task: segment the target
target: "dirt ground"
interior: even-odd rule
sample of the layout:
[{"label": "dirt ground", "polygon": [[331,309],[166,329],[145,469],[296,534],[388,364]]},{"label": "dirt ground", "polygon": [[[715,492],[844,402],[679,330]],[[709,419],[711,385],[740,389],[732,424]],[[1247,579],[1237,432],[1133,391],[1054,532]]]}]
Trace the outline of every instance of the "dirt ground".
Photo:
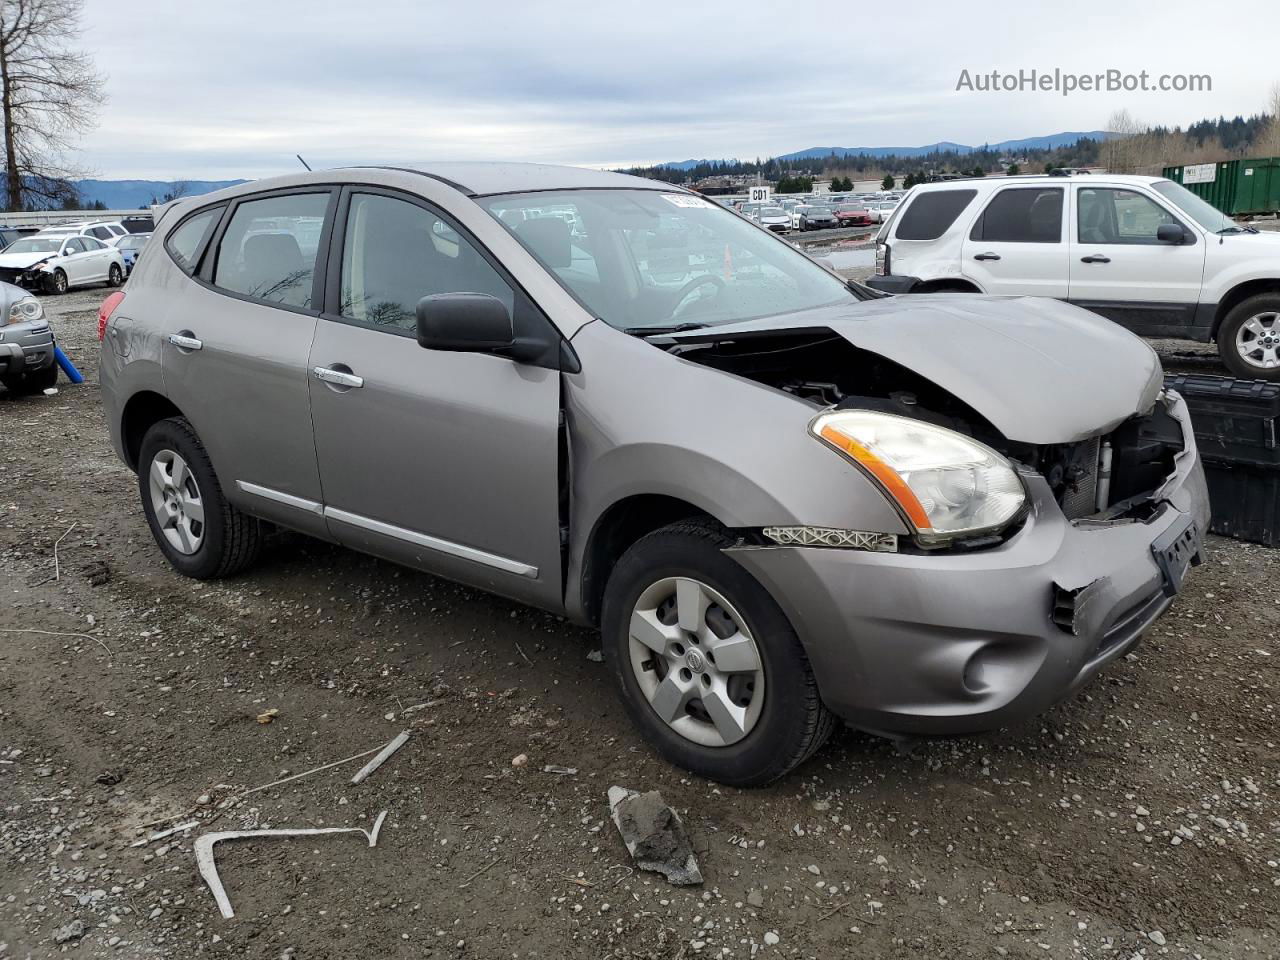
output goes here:
[{"label": "dirt ground", "polygon": [[[235,580],[203,584],[177,577],[154,548],[137,503],[135,480],[110,452],[96,381],[96,289],[47,301],[62,342],[88,379],[53,396],[0,400],[0,956],[389,958],[1003,957],[1266,957],[1280,955],[1280,784],[1276,700],[1280,563],[1272,550],[1211,538],[1211,557],[1135,653],[1035,723],[975,739],[927,742],[907,756],[866,735],[843,733],[793,776],[765,790],[735,791],[687,775],[656,758],[626,722],[589,633],[542,613],[295,535],[276,536],[259,568]],[[635,872],[607,812],[611,785],[660,790],[690,826],[706,882],[676,889],[655,874]],[[375,849],[355,834],[225,845],[217,861],[237,917],[223,921],[195,866],[192,839],[210,829],[370,826],[379,811],[389,812]],[[363,759],[243,797],[244,790],[377,748],[407,729],[409,743],[363,785],[348,783]],[[1186,345],[1164,346],[1169,359],[1216,372],[1212,359],[1177,357]],[[198,828],[139,845],[151,833],[195,818]]]}]

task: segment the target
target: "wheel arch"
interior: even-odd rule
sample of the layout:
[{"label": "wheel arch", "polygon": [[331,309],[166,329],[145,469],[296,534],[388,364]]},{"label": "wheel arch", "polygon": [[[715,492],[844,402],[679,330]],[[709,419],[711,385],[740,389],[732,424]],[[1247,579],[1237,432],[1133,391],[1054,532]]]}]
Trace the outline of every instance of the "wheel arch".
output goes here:
[{"label": "wheel arch", "polygon": [[1273,278],[1258,278],[1242,282],[1229,289],[1219,302],[1215,314],[1210,339],[1215,339],[1228,314],[1244,300],[1261,293],[1280,293],[1280,277]]},{"label": "wheel arch", "polygon": [[948,278],[921,282],[912,289],[910,293],[925,293],[958,292],[979,294],[983,291],[973,282],[965,279],[957,278]]},{"label": "wheel arch", "polygon": [[581,610],[586,621],[595,627],[599,625],[604,595],[610,573],[617,561],[630,546],[651,532],[681,520],[704,518],[719,524],[719,520],[700,507],[674,496],[659,494],[634,494],[616,501],[600,514],[589,533],[582,556],[579,584]]},{"label": "wheel arch", "polygon": [[130,397],[121,414],[121,443],[127,465],[137,473],[141,445],[146,432],[157,422],[174,417],[183,416],[182,411],[166,397],[154,391],[144,389]]}]

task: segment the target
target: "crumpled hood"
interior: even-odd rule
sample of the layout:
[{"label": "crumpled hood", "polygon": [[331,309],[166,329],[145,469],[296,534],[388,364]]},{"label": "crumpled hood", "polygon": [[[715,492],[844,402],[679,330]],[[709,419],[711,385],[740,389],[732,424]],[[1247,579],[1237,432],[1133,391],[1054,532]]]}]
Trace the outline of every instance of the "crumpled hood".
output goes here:
[{"label": "crumpled hood", "polygon": [[0,268],[24,269],[42,261],[52,258],[56,254],[50,253],[28,252],[30,253],[14,253],[8,254],[0,253]]},{"label": "crumpled hood", "polygon": [[1053,299],[992,297],[967,294],[931,294],[898,296],[674,334],[674,339],[696,341],[733,333],[791,329],[828,328],[857,346],[905,366],[945,389],[980,413],[1008,439],[1033,444],[1069,443],[1112,430],[1127,418],[1151,410],[1162,388],[1162,372],[1157,355],[1144,341],[1117,325],[1089,311]]}]

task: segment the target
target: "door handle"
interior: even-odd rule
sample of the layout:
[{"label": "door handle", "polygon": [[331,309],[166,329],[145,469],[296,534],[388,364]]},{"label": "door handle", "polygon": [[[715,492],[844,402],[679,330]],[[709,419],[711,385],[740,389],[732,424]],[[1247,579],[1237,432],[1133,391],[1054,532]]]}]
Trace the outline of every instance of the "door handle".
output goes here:
[{"label": "door handle", "polygon": [[170,334],[167,339],[170,344],[184,351],[198,351],[202,349],[202,341],[192,336],[185,334]]},{"label": "door handle", "polygon": [[349,372],[329,367],[315,366],[312,372],[317,379],[331,385],[349,388],[361,388],[364,384],[364,378]]},{"label": "door handle", "polygon": [[990,252],[986,252],[977,255],[973,258],[977,261],[998,261],[1001,259],[1000,255]]},{"label": "door handle", "polygon": [[1081,259],[1081,263],[1107,263],[1111,262],[1109,258],[1103,255],[1097,254],[1087,256]]}]

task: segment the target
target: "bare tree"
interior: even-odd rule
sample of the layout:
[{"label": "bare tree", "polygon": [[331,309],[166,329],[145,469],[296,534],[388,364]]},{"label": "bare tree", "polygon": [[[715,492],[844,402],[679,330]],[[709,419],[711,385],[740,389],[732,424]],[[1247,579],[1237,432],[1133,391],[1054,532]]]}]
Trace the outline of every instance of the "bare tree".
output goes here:
[{"label": "bare tree", "polygon": [[76,174],[65,157],[78,137],[93,127],[102,97],[103,77],[95,71],[89,55],[70,46],[79,36],[83,0],[0,0],[0,110],[3,122],[5,199],[9,209],[65,203],[76,194],[70,179]]},{"label": "bare tree", "polygon": [[1254,145],[1253,153],[1260,156],[1280,156],[1280,82],[1273,84],[1269,92],[1265,111],[1271,119],[1259,137],[1258,143]]}]

